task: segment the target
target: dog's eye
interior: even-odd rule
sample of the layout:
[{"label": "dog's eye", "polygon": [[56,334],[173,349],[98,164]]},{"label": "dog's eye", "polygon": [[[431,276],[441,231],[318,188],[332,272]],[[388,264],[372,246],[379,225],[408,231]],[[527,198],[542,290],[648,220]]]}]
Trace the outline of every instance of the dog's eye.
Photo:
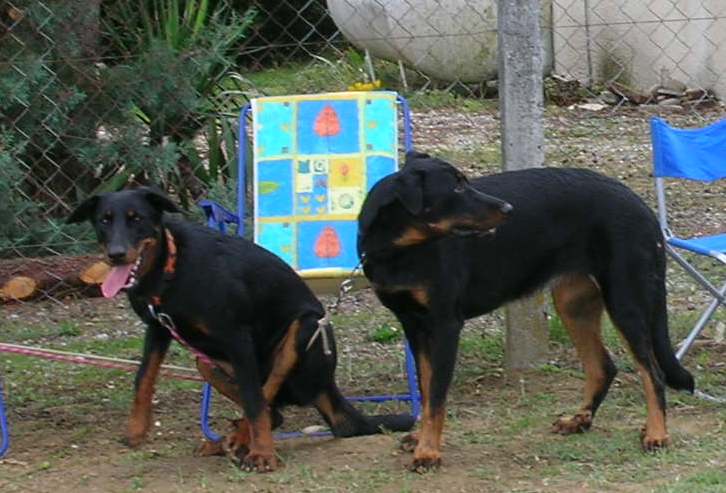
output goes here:
[{"label": "dog's eye", "polygon": [[466,183],[462,182],[458,182],[453,191],[456,193],[463,193],[466,189]]},{"label": "dog's eye", "polygon": [[106,225],[110,224],[111,220],[111,218],[110,214],[105,214],[107,215],[102,216],[100,220],[100,224],[105,225]]}]

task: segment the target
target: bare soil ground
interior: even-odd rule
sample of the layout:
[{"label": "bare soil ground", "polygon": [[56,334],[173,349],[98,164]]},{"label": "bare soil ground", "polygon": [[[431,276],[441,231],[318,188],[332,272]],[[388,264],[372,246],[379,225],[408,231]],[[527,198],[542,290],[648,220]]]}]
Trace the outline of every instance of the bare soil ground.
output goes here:
[{"label": "bare soil ground", "polygon": [[[160,383],[155,402],[155,425],[150,441],[138,450],[129,450],[120,442],[131,400],[132,375],[118,371],[80,367],[0,353],[0,374],[8,403],[12,441],[9,453],[0,463],[0,492],[53,492],[326,491],[387,492],[410,491],[476,492],[481,491],[726,491],[726,404],[669,392],[669,423],[673,444],[671,450],[651,455],[641,453],[638,436],[646,414],[639,380],[613,329],[606,323],[604,339],[618,361],[620,373],[590,432],[565,438],[548,432],[557,415],[574,411],[578,403],[584,379],[573,350],[555,316],[551,317],[551,362],[536,371],[509,377],[502,370],[503,324],[500,312],[469,321],[462,341],[457,372],[449,400],[444,467],[437,473],[420,476],[404,470],[409,456],[398,449],[399,435],[384,435],[343,440],[305,438],[280,441],[277,448],[285,467],[274,473],[263,475],[242,473],[223,457],[195,458],[191,453],[202,437],[197,422],[200,395],[198,383],[165,380]],[[138,359],[143,328],[122,299],[67,299],[0,306],[0,341]],[[550,108],[547,117],[548,154],[551,165],[589,167],[621,179],[654,205],[650,168],[648,119],[653,109],[620,110],[617,114]],[[337,379],[349,395],[403,390],[400,334],[393,319],[368,290],[349,295],[336,319],[340,359]],[[423,149],[448,157],[472,174],[495,171],[499,159],[498,123],[495,110],[467,113],[440,110],[415,114],[417,141]],[[726,188],[716,183],[705,192],[689,186],[674,195],[673,227],[686,233],[726,231]],[[726,316],[723,310],[685,359],[701,390],[720,397],[726,397],[726,345],[722,340]],[[674,264],[668,267],[672,340],[679,341],[692,325],[706,299]],[[291,409],[286,414],[285,430],[297,430],[320,421],[311,411]],[[217,398],[213,410],[213,427],[221,433],[237,411]],[[702,125],[704,121],[687,112],[665,115],[679,125]],[[190,367],[190,355],[174,346],[169,361]],[[724,270],[699,261],[712,275],[722,276]],[[723,108],[705,114],[706,122],[723,114]],[[381,406],[365,406],[366,412],[382,412]],[[707,214],[692,212],[694,205]]]}]

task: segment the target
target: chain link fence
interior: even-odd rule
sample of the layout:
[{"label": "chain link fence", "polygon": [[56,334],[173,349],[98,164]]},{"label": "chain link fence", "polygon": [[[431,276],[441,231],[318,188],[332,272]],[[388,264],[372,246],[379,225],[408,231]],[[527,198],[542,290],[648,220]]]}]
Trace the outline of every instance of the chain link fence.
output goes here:
[{"label": "chain link fence", "polygon": [[[196,201],[208,196],[231,205],[234,195],[237,110],[254,96],[349,90],[392,89],[408,97],[413,107],[416,146],[451,160],[473,174],[498,170],[500,153],[497,95],[496,1],[472,0],[186,0],[113,1],[90,0],[0,0],[0,286],[17,277],[44,272],[49,280],[37,294],[57,299],[68,291],[67,271],[77,269],[76,259],[95,250],[89,227],[64,225],[64,218],[83,196],[133,185],[155,183],[172,193],[192,212]],[[546,124],[548,165],[590,167],[621,179],[652,203],[648,117],[659,114],[679,126],[701,126],[723,116],[726,84],[726,4],[721,0],[543,0],[541,17],[546,65]],[[674,226],[694,233],[724,229],[723,186],[715,185],[698,202],[711,212],[707,217],[691,212],[695,194],[678,196]]]}]

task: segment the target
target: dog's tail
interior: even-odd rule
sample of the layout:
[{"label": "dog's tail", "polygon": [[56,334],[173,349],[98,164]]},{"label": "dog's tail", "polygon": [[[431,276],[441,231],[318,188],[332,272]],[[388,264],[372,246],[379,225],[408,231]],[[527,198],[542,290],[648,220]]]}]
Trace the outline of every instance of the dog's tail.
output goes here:
[{"label": "dog's tail", "polygon": [[[694,379],[690,372],[681,365],[674,352],[669,335],[665,283],[658,283],[655,306],[655,310],[652,337],[655,356],[658,363],[665,375],[666,384],[670,387],[677,390],[685,390],[691,393],[694,392],[695,384]],[[665,270],[665,259],[661,257],[662,264],[658,266]]]},{"label": "dog's tail", "polygon": [[330,428],[335,437],[349,437],[375,434],[387,431],[395,432],[408,431],[415,425],[414,417],[404,414],[395,414],[366,416],[350,404],[341,394],[338,387],[334,386],[325,393],[323,397],[328,402],[323,406],[317,406]]}]

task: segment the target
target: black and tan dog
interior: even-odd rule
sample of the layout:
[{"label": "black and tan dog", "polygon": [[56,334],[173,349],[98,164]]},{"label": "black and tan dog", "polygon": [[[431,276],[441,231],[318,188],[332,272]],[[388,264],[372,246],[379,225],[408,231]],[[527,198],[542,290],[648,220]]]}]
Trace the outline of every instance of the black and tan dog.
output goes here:
[{"label": "black and tan dog", "polygon": [[583,404],[574,416],[557,420],[552,431],[565,434],[587,430],[617,371],[601,339],[600,317],[605,309],[632,352],[644,386],[648,412],[642,435],[643,448],[650,450],[668,445],[669,439],[665,423],[665,386],[693,391],[694,380],[675,358],[669,339],[666,306],[664,241],[655,215],[631,190],[614,180],[585,169],[537,169],[509,172],[468,180],[450,164],[424,154],[410,153],[402,170],[378,182],[369,193],[360,212],[358,245],[366,274],[383,304],[393,311],[401,323],[415,355],[422,397],[423,413],[420,433],[408,436],[405,443],[415,446],[412,469],[422,471],[439,465],[446,394],[454,371],[459,335],[465,319],[476,317],[551,283],[554,304],[575,345],[586,374]]},{"label": "black and tan dog", "polygon": [[151,424],[151,402],[158,371],[173,336],[151,312],[169,315],[182,340],[201,356],[196,360],[200,373],[219,391],[242,407],[245,417],[219,448],[209,447],[208,452],[225,452],[248,470],[269,471],[277,466],[271,430],[282,422],[280,409],[287,404],[316,406],[336,437],[346,437],[377,433],[383,428],[393,431],[409,431],[414,423],[412,417],[401,415],[363,416],[342,397],[334,379],[336,360],[333,333],[326,327],[331,353],[324,353],[323,337],[317,337],[307,349],[324,313],[323,307],[299,276],[279,258],[255,244],[237,237],[225,236],[208,228],[188,222],[164,219],[163,212],[178,212],[177,207],[167,197],[152,189],[141,188],[90,197],[67,218],[70,223],[90,220],[113,268],[102,286],[103,295],[110,297],[125,289],[133,309],[147,325],[142,363],[135,380],[136,391],[126,437],[131,446],[138,446],[144,439]]}]

